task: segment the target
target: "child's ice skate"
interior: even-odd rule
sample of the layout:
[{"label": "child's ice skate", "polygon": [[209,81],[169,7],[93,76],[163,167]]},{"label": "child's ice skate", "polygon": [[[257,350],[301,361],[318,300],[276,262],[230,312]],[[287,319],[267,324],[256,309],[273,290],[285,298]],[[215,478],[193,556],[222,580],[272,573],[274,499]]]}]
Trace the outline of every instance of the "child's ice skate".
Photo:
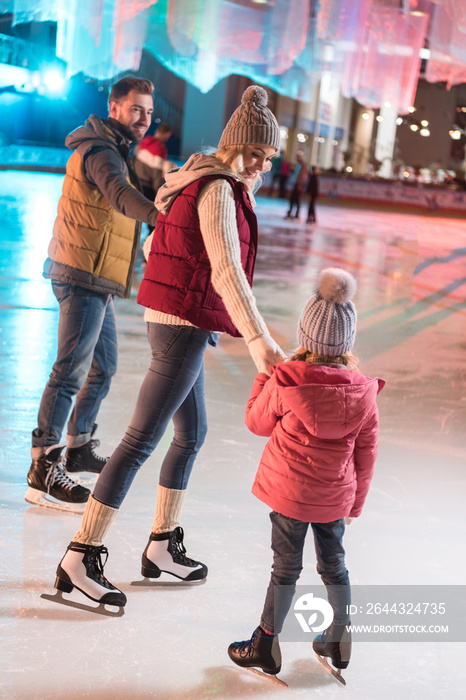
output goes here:
[{"label": "child's ice skate", "polygon": [[186,549],[183,544],[184,534],[183,529],[179,526],[170,532],[156,534],[152,533],[142,556],[141,574],[147,578],[159,578],[165,572],[183,581],[190,582],[200,582],[206,578],[208,570],[204,564],[186,556]]},{"label": "child's ice skate", "polygon": [[[314,639],[313,646],[317,658],[328,671],[340,682],[346,686],[346,682],[341,674],[341,670],[347,668],[351,654],[351,632],[348,626],[344,625],[335,625],[333,622],[328,629]],[[334,668],[329,665],[326,657],[330,658]]]},{"label": "child's ice skate", "polygon": [[[228,653],[231,660],[237,665],[253,672],[284,687],[288,687],[285,682],[277,678],[277,674],[281,671],[281,653],[277,636],[266,634],[259,626],[254,632],[251,639],[240,642],[233,642],[228,648]],[[261,671],[254,667],[260,667]]]},{"label": "child's ice skate", "polygon": [[[106,547],[88,545],[77,542],[71,542],[57,569],[57,574],[55,585],[58,593],[53,596],[42,594],[43,598],[69,606],[111,616],[121,616],[127,600],[125,594],[109,582],[104,575],[104,566],[108,557],[108,551]],[[63,598],[62,593],[71,593],[75,588],[92,601],[99,603],[98,607],[87,605]],[[106,609],[106,605],[113,606],[120,609],[116,612],[111,612]],[[102,555],[107,557],[102,564]]]}]

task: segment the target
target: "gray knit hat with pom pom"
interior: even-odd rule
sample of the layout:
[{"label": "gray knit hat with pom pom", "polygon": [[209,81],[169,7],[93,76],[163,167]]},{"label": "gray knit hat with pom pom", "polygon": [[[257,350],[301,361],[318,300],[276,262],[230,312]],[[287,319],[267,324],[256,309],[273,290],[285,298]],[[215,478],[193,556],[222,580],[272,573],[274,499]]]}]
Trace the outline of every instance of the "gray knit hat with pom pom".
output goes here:
[{"label": "gray knit hat with pom pom", "polygon": [[356,282],[350,273],[338,268],[327,268],[321,271],[317,290],[314,296],[307,303],[302,313],[298,327],[298,341],[302,347],[313,353],[335,357],[350,351],[354,343],[356,328],[356,321],[357,315],[355,307],[351,300],[356,292]]},{"label": "gray knit hat with pom pom", "polygon": [[280,131],[276,118],[267,106],[268,96],[265,89],[257,85],[252,85],[246,89],[242,97],[242,103],[234,112],[224,130],[219,143],[219,147],[251,144],[271,146],[278,151],[280,147]]}]

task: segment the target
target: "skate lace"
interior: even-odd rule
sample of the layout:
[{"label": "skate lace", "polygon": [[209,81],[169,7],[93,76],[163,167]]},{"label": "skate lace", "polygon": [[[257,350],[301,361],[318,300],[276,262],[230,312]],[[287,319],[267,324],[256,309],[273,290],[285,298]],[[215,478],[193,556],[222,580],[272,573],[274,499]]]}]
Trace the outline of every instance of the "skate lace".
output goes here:
[{"label": "skate lace", "polygon": [[68,475],[63,464],[61,456],[56,462],[53,462],[47,473],[45,480],[45,484],[49,490],[52,486],[56,485],[61,486],[67,490],[72,491],[77,485]]},{"label": "skate lace", "polygon": [[[88,559],[88,563],[89,569],[93,575],[97,577],[103,581],[107,584],[109,583],[104,574],[104,567],[108,559],[108,548],[102,545],[98,547],[92,547],[89,552]],[[102,563],[102,555],[105,555],[105,559]]]},{"label": "skate lace", "polygon": [[256,637],[256,632],[254,632],[251,639],[238,642],[234,642],[234,647],[238,650],[240,657],[244,658],[248,656],[253,653],[254,647],[254,641]]},{"label": "skate lace", "polygon": [[91,439],[90,442],[90,450],[93,456],[98,462],[105,463],[107,462],[107,459],[102,457],[98,455],[94,452],[95,448],[99,447],[100,445],[100,440],[98,439]]},{"label": "skate lace", "polygon": [[195,563],[193,560],[186,556],[186,549],[183,543],[184,535],[184,530],[179,526],[175,529],[171,544],[172,548],[172,555],[178,563],[191,565]]}]

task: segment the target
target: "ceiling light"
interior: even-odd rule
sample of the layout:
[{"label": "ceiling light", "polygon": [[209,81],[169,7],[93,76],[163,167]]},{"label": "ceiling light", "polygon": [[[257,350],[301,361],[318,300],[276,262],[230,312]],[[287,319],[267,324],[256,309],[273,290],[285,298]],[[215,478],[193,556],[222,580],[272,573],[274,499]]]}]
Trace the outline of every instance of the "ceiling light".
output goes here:
[{"label": "ceiling light", "polygon": [[45,72],[43,78],[43,82],[49,92],[57,94],[62,93],[64,90],[66,83],[65,79],[61,71],[57,69],[51,68]]}]

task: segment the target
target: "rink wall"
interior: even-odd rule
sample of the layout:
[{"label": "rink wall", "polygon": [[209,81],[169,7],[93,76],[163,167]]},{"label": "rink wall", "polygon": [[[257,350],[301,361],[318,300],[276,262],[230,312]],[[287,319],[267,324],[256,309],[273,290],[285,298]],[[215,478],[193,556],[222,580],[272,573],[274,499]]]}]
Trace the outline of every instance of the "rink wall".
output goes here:
[{"label": "rink wall", "polygon": [[[369,205],[400,209],[459,214],[466,214],[466,191],[396,182],[362,180],[322,174],[319,180],[319,201],[326,200],[333,203]],[[69,149],[29,145],[12,144],[0,146],[0,171],[8,169],[64,173],[70,153]],[[267,192],[269,176],[265,181],[261,192]]]},{"label": "rink wall", "polygon": [[65,148],[12,144],[0,146],[0,170],[7,170],[11,169],[44,172],[65,172],[66,164],[70,154],[69,149]]},{"label": "rink wall", "polygon": [[398,182],[371,181],[341,178],[322,175],[320,179],[320,191],[319,198],[344,203],[354,203],[392,206],[398,208],[464,214],[466,210],[466,191],[437,187],[405,184]]}]

